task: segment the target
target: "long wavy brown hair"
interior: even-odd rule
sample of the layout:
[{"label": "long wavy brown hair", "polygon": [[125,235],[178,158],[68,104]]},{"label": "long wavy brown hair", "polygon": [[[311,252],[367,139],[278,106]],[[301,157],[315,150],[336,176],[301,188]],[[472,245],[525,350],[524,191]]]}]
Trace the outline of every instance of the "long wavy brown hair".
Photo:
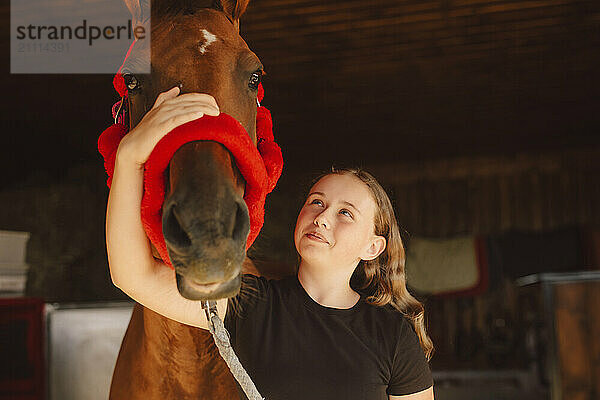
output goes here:
[{"label": "long wavy brown hair", "polygon": [[368,303],[377,306],[384,306],[388,304],[403,314],[411,323],[419,339],[420,345],[427,359],[430,360],[434,351],[433,343],[426,331],[424,306],[408,292],[406,285],[405,263],[406,255],[392,204],[385,190],[371,174],[359,168],[332,168],[331,172],[323,174],[314,180],[313,183],[328,175],[334,174],[343,175],[352,175],[364,183],[369,189],[376,204],[376,210],[374,224],[375,234],[382,236],[386,239],[386,248],[377,258],[369,261],[362,260],[356,268],[350,280],[350,285],[352,289],[365,296]]}]

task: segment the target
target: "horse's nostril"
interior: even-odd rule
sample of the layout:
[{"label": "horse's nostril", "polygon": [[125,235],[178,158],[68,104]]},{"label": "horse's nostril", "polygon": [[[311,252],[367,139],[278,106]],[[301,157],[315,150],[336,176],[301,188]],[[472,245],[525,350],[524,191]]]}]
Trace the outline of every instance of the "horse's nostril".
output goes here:
[{"label": "horse's nostril", "polygon": [[235,241],[245,241],[249,233],[249,216],[247,206],[243,200],[236,202],[237,207],[235,216],[234,227],[232,234],[232,239]]},{"label": "horse's nostril", "polygon": [[175,205],[170,207],[168,212],[166,221],[163,224],[163,233],[165,240],[169,242],[173,247],[181,249],[185,248],[189,248],[191,245],[191,240],[189,236],[186,232],[182,227],[179,219],[176,214]]}]

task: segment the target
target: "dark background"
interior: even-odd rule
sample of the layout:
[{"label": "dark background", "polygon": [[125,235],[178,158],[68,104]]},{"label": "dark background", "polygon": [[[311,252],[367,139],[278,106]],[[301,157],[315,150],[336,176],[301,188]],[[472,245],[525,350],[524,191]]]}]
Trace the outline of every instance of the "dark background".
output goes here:
[{"label": "dark background", "polygon": [[[599,144],[599,113],[600,5],[597,1],[406,1],[344,2],[252,0],[241,25],[242,35],[264,63],[268,75],[264,83],[267,93],[264,104],[272,110],[278,140],[284,152],[287,173],[326,167],[332,163],[359,164],[435,159],[453,156],[534,152]],[[35,171],[43,171],[58,180],[65,169],[81,163],[99,162],[95,143],[100,132],[110,124],[110,107],[117,99],[109,75],[10,75],[9,70],[9,1],[3,0],[0,7],[2,22],[0,47],[4,55],[0,77],[4,95],[2,117],[4,187],[18,183]]]},{"label": "dark background", "polygon": [[[455,299],[426,297],[432,335],[438,351],[433,366],[451,368],[522,367],[527,361],[520,337],[524,324],[514,279],[526,273],[598,268],[600,137],[600,2],[569,0],[486,0],[390,1],[253,0],[241,22],[241,33],[266,68],[264,104],[272,111],[275,136],[283,151],[286,166],[278,188],[267,199],[267,215],[263,232],[250,254],[258,259],[289,265],[296,261],[291,235],[300,199],[312,176],[334,165],[364,166],[379,178],[391,195],[406,240],[414,236],[449,238],[456,235],[481,236],[511,256],[511,261],[482,294]],[[111,124],[110,106],[118,100],[110,75],[10,75],[9,70],[9,1],[1,0],[0,49],[3,55],[0,72],[3,95],[1,112],[2,145],[0,195],[0,229],[32,232],[26,255],[30,269],[26,293],[50,301],[93,301],[127,298],[110,283],[104,244],[104,216],[107,192],[102,162],[96,148],[98,135]],[[454,339],[463,337],[475,338],[461,344]]]}]

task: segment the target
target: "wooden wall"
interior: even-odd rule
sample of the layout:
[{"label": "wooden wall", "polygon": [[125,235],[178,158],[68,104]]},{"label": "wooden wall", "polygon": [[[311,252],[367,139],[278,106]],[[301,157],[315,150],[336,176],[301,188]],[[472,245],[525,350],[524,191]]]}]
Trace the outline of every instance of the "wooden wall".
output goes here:
[{"label": "wooden wall", "polygon": [[462,234],[485,235],[515,230],[528,231],[547,231],[566,226],[600,226],[600,147],[595,148],[528,155],[522,154],[511,156],[457,158],[425,162],[369,166],[370,170],[391,189],[395,201],[398,220],[411,235],[445,237]]}]

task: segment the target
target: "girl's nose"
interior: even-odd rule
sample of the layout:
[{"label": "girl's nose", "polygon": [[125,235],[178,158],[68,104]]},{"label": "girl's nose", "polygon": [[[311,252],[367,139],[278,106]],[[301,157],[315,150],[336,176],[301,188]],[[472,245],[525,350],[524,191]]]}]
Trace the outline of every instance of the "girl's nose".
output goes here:
[{"label": "girl's nose", "polygon": [[324,211],[322,212],[316,216],[313,222],[316,226],[321,226],[327,229],[330,227],[330,224],[326,217],[326,212]]}]

